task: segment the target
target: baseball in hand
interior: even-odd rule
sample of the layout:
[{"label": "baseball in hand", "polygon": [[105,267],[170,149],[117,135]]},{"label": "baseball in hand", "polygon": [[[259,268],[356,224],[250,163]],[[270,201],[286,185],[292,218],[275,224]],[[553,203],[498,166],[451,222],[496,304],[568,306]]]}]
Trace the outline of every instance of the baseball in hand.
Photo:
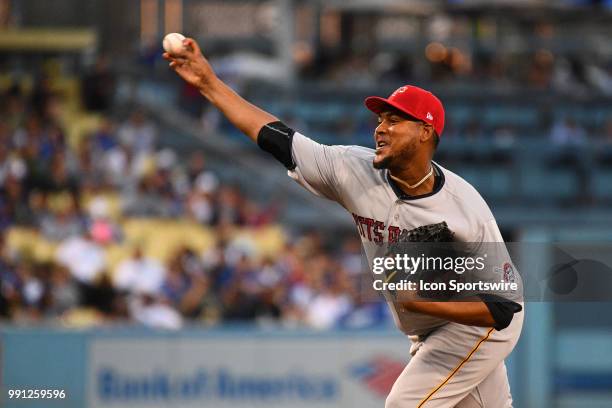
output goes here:
[{"label": "baseball in hand", "polygon": [[186,37],[179,33],[169,33],[164,37],[163,42],[163,47],[165,51],[172,55],[179,54],[184,48],[183,41]]}]

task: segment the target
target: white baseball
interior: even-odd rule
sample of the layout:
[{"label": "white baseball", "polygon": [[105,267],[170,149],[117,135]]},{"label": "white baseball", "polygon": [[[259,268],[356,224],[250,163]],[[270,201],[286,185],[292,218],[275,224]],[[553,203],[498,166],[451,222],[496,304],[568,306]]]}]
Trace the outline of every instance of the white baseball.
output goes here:
[{"label": "white baseball", "polygon": [[163,47],[165,51],[172,55],[180,53],[184,48],[183,43],[182,43],[185,38],[186,37],[179,33],[169,33],[164,37],[163,42]]}]

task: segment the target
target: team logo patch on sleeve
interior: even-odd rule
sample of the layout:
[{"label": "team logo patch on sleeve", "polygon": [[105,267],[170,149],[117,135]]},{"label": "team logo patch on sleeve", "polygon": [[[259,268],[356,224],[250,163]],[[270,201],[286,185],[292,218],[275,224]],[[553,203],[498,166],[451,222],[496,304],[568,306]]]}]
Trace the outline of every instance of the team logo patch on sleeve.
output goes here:
[{"label": "team logo patch on sleeve", "polygon": [[507,262],[503,265],[503,278],[505,282],[514,283],[516,280],[514,269],[511,263]]}]

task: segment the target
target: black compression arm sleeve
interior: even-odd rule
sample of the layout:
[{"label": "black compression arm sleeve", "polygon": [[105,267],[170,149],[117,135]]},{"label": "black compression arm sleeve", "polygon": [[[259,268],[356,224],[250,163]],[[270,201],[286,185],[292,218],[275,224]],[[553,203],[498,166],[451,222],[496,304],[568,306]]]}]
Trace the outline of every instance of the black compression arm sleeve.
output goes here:
[{"label": "black compression arm sleeve", "polygon": [[261,128],[258,134],[257,141],[258,146],[263,150],[271,154],[288,169],[291,170],[295,169],[296,165],[293,160],[292,155],[292,141],[295,131],[279,121],[275,121],[265,125]]},{"label": "black compression arm sleeve", "polygon": [[504,329],[509,326],[513,318],[514,314],[519,312],[522,310],[522,306],[515,302],[511,301],[499,296],[488,294],[480,294],[479,297],[485,304],[489,310],[496,324],[495,324],[494,328],[499,331]]}]

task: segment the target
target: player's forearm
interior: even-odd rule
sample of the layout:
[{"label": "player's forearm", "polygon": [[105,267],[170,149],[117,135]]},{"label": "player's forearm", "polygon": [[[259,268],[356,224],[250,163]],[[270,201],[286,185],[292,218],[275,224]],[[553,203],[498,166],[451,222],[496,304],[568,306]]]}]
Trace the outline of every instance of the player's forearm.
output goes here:
[{"label": "player's forearm", "polygon": [[420,313],[436,317],[450,321],[462,324],[485,327],[495,327],[495,321],[485,303],[478,300],[473,301],[457,302],[437,302],[415,301],[402,302],[402,306],[409,311]]},{"label": "player's forearm", "polygon": [[215,77],[199,88],[200,93],[213,104],[216,108],[220,110],[229,121],[252,140],[256,142],[258,133],[263,126],[267,124],[279,120],[275,116],[265,111],[250,103],[240,96],[221,80]]}]

